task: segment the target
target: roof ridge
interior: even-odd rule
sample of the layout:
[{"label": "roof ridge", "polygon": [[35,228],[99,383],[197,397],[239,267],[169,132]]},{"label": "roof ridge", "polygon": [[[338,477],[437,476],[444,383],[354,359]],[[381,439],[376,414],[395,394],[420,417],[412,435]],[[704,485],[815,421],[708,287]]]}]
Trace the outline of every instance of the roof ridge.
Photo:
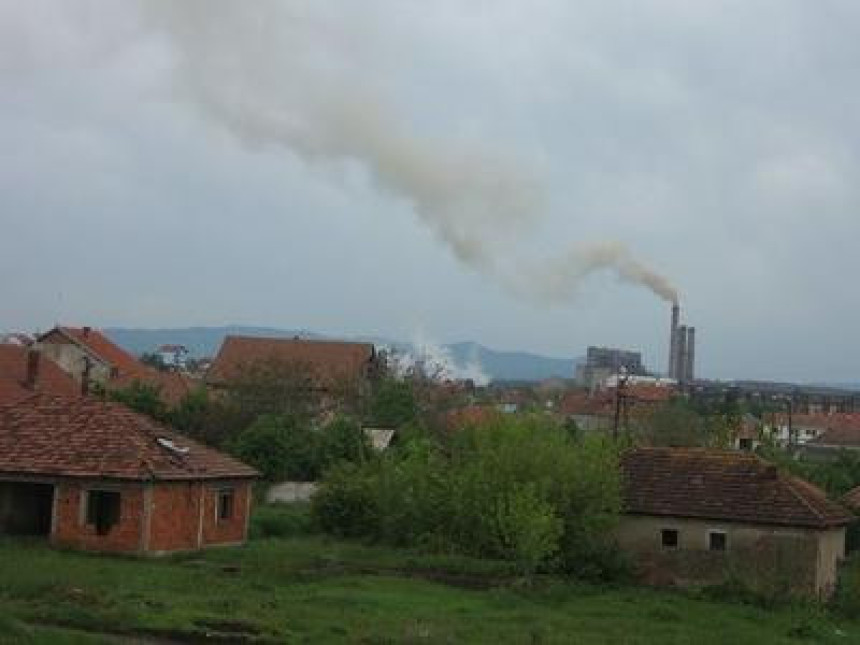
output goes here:
[{"label": "roof ridge", "polygon": [[786,484],[789,490],[794,496],[797,499],[821,521],[826,523],[826,516],[814,507],[806,497],[802,495],[795,485],[795,478],[790,476],[786,476],[780,473],[780,481]]},{"label": "roof ridge", "polygon": [[[83,329],[59,325],[54,328],[76,345],[84,349],[88,353],[105,363],[109,364],[113,367],[117,367],[114,362],[109,360],[101,354],[92,349],[89,345],[76,338],[74,334],[68,333],[67,330],[78,329]],[[99,330],[91,329],[90,333],[95,332],[100,333]],[[46,335],[50,333],[50,331],[46,333]]]}]

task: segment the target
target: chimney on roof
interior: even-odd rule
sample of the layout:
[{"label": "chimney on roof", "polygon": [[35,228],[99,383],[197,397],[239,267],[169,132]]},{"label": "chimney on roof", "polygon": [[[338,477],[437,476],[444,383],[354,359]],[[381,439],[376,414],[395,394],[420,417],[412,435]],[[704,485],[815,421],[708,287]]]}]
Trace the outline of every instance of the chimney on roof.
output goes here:
[{"label": "chimney on roof", "polygon": [[31,390],[35,390],[38,381],[40,365],[40,351],[32,348],[27,351],[27,359],[26,374],[24,383],[24,387]]},{"label": "chimney on roof", "polygon": [[89,326],[84,326],[83,329],[83,337],[86,338],[88,337],[91,330],[91,327]]}]

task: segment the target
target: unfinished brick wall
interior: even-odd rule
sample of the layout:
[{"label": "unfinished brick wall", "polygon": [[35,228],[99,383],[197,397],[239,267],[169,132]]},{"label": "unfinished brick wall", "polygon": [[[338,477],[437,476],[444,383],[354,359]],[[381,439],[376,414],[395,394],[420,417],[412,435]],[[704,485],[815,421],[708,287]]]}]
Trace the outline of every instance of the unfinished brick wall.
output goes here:
[{"label": "unfinished brick wall", "polygon": [[[205,493],[204,521],[203,526],[203,538],[204,546],[211,545],[240,543],[245,541],[247,518],[250,511],[249,503],[251,488],[251,484],[246,481],[214,482],[208,484]],[[230,518],[226,520],[218,520],[217,515],[218,491],[223,489],[232,489],[234,496],[234,505],[233,512]]]},{"label": "unfinished brick wall", "polygon": [[[211,482],[182,482],[136,483],[62,482],[57,484],[54,532],[51,539],[55,545],[86,550],[134,553],[161,553],[192,550],[209,546],[245,542],[251,484],[246,481],[215,481]],[[118,491],[121,495],[119,520],[106,535],[98,535],[96,528],[86,522],[85,496],[89,489]],[[219,520],[217,515],[218,493],[222,490],[233,490],[233,506],[230,518]]]},{"label": "unfinished brick wall", "polygon": [[182,482],[180,483],[161,483],[153,486],[151,496],[150,519],[150,528],[147,549],[153,552],[162,552],[180,550],[192,550],[199,547],[198,541],[200,521],[200,508],[201,494],[205,486],[198,482]]},{"label": "unfinished brick wall", "polygon": [[[58,545],[87,550],[117,552],[135,552],[140,549],[143,529],[144,505],[143,486],[138,483],[119,484],[115,483],[100,485],[96,482],[89,484],[70,482],[62,482],[57,485],[55,516],[55,527],[51,540]],[[92,489],[119,491],[121,495],[119,520],[106,535],[98,535],[95,526],[86,524],[85,503],[86,491]]]}]

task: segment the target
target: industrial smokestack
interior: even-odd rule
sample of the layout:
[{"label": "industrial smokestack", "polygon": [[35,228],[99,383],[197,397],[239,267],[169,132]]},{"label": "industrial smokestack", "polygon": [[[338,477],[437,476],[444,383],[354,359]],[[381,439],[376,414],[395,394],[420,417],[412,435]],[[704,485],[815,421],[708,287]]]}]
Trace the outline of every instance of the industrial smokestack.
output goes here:
[{"label": "industrial smokestack", "polygon": [[675,373],[675,377],[679,384],[686,384],[686,367],[687,345],[687,327],[683,325],[677,328],[676,337],[676,352]]},{"label": "industrial smokestack", "polygon": [[689,327],[687,331],[686,348],[685,382],[690,383],[694,382],[695,376],[695,327]]},{"label": "industrial smokestack", "polygon": [[677,352],[678,330],[680,315],[680,309],[679,305],[676,301],[672,307],[670,334],[670,341],[668,367],[667,374],[669,378],[676,378]]}]

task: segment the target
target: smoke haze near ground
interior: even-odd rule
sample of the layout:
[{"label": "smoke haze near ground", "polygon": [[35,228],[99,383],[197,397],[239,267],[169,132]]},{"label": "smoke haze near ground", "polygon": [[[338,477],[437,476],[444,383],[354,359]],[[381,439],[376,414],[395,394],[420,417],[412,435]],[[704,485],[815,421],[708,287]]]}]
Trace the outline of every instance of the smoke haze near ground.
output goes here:
[{"label": "smoke haze near ground", "polygon": [[509,154],[487,149],[485,145],[442,137],[416,136],[378,90],[373,92],[374,74],[352,63],[343,48],[346,43],[368,43],[373,34],[356,26],[346,32],[335,30],[334,37],[326,20],[326,7],[314,11],[307,2],[260,1],[251,5],[230,0],[187,0],[181,3],[160,0],[143,3],[151,25],[167,35],[177,54],[175,91],[250,146],[280,145],[311,163],[360,162],[380,189],[406,200],[460,261],[491,277],[514,293],[547,303],[564,305],[575,298],[581,282],[594,272],[609,271],[621,281],[647,288],[666,301],[677,300],[676,288],[617,241],[574,247],[561,259],[519,264],[516,240],[536,229],[546,206],[545,189],[533,169]]}]

